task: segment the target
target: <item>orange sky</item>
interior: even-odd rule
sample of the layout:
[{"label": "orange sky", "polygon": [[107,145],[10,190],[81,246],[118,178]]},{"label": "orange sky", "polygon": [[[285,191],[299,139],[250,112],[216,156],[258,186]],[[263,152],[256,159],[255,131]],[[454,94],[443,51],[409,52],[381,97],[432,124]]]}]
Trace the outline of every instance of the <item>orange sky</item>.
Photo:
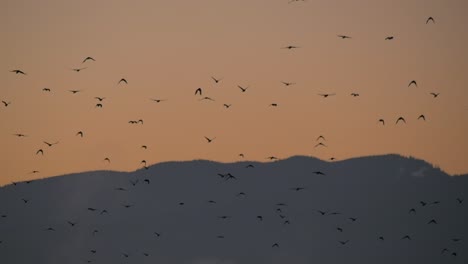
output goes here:
[{"label": "orange sky", "polygon": [[[468,172],[468,74],[468,2],[464,0],[354,0],[317,0],[287,4],[288,0],[220,1],[207,0],[189,1],[77,1],[26,0],[0,2],[0,26],[2,37],[0,53],[1,100],[12,102],[7,108],[0,104],[0,171],[0,184],[73,172],[102,169],[131,170],[138,169],[143,158],[150,164],[170,160],[189,160],[199,158],[221,161],[237,161],[239,153],[245,153],[246,159],[263,161],[269,156],[311,155],[324,159],[391,153],[415,156],[426,160],[453,174]],[[199,87],[216,102],[199,101],[193,92]],[[325,135],[328,148],[313,148],[319,135]],[[95,108],[95,96],[105,96],[102,109]],[[142,118],[145,125],[130,125],[127,121]],[[394,125],[399,116],[406,117],[407,125]],[[8,71],[20,68],[28,74],[24,77]],[[317,93],[337,93],[332,97],[323,99]],[[424,24],[429,16],[434,16],[436,24]],[[289,45],[302,47],[291,51],[280,48]],[[418,81],[418,87],[406,87],[412,79]],[[338,34],[350,35],[353,39],[339,40]],[[80,63],[88,56],[95,58],[96,62]],[[61,142],[49,148],[42,141]],[[217,85],[211,80],[211,76],[224,79]],[[376,122],[383,117],[387,123],[383,128]],[[236,85],[250,86],[243,94]],[[427,122],[415,120],[421,114],[425,114]],[[27,134],[27,138],[16,138],[13,133]],[[203,136],[216,137],[209,145]],[[74,135],[80,130],[86,134],[82,139]],[[83,90],[74,96],[68,91],[72,89]],[[296,82],[287,88],[280,81]],[[441,95],[434,100],[429,92],[437,92]],[[70,68],[89,67],[78,73]],[[43,157],[34,153],[41,148],[45,151]],[[393,41],[384,41],[385,36],[396,36]],[[158,104],[150,98],[168,99]],[[128,85],[116,83],[126,77]],[[360,97],[352,98],[350,92],[360,93]],[[223,109],[223,103],[233,104],[231,108]],[[278,108],[267,107],[271,103],[278,103]],[[52,90],[49,94],[41,90],[46,87]],[[111,165],[102,161],[109,156]],[[148,146],[147,151],[140,148],[143,144]],[[28,174],[37,169],[39,174]]]}]

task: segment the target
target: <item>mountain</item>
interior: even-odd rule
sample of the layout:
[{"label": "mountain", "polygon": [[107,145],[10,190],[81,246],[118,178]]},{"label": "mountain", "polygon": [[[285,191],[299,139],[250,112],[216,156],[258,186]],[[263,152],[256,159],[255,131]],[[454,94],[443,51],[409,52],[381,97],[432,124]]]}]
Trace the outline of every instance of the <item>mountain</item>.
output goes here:
[{"label": "mountain", "polygon": [[[468,259],[468,200],[462,202],[468,190],[468,176],[451,176],[422,160],[394,155],[384,155],[329,162],[309,157],[299,156],[268,163],[252,162],[221,163],[203,160],[161,163],[133,172],[98,171],[66,175],[0,187],[0,263],[96,263],[324,263],[466,263]],[[411,239],[403,239],[407,234]],[[313,173],[319,171],[325,175]]]}]

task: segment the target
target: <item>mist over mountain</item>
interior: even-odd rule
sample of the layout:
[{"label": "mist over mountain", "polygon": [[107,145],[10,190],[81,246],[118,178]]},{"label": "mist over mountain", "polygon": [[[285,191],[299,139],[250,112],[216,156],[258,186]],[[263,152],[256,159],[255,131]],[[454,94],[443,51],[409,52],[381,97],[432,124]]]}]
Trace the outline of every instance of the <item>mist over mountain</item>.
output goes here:
[{"label": "mist over mountain", "polygon": [[233,163],[221,163],[202,160],[160,163],[134,172],[98,171],[72,174],[0,187],[0,259],[1,263],[134,263],[382,263],[468,263],[468,202],[465,198],[468,187],[468,175],[452,176],[422,160],[394,155],[384,155],[357,158],[332,162],[301,156],[266,163],[245,161]]}]

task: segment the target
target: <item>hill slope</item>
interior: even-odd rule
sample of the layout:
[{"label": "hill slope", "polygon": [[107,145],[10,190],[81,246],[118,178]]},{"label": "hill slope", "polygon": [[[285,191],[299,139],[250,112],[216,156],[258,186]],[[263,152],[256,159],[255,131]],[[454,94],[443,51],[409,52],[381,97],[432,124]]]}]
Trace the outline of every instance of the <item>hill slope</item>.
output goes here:
[{"label": "hill slope", "polygon": [[[0,260],[4,263],[85,263],[89,260],[93,263],[358,263],[464,263],[468,260],[468,200],[461,202],[468,189],[468,176],[452,177],[423,161],[394,155],[359,158],[329,163],[314,158],[296,157],[269,163],[248,162],[220,163],[207,161],[173,162],[163,163],[130,173],[103,171],[74,174],[2,187],[0,193]],[[433,218],[438,224],[429,223]],[[318,170],[326,175],[315,174]],[[407,235],[412,239],[401,239]],[[449,251],[442,254],[444,247]]]}]

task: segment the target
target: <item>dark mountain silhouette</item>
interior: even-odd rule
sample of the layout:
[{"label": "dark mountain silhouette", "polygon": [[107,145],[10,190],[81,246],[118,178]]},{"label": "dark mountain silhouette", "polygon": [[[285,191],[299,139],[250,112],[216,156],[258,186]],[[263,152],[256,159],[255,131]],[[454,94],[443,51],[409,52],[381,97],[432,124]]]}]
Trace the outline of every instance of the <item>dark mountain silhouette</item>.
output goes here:
[{"label": "dark mountain silhouette", "polygon": [[[394,155],[383,155],[328,162],[313,158],[300,156],[267,163],[253,162],[221,163],[202,160],[160,163],[134,172],[99,171],[73,174],[0,187],[0,221],[0,263],[85,263],[90,260],[94,263],[365,263],[466,263],[468,259],[468,200],[461,203],[456,199],[465,200],[468,189],[468,175],[451,176],[422,160]],[[437,220],[437,224],[426,224],[433,219]],[[326,175],[316,175],[315,171],[321,171]],[[290,188],[305,188],[298,192]],[[244,168],[253,163],[254,168]],[[413,207],[416,213],[408,213]],[[224,220],[219,216],[230,216]],[[235,178],[226,179],[229,174]]]}]

